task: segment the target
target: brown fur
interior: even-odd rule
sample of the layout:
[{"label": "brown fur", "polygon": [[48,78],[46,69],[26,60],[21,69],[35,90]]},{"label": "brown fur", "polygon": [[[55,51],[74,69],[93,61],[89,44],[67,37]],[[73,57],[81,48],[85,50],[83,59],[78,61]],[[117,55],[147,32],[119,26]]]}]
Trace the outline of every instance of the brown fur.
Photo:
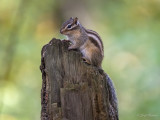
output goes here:
[{"label": "brown fur", "polygon": [[[74,18],[70,18],[69,20],[64,23],[63,24],[61,30],[60,29],[61,34],[63,34],[67,36],[72,43],[72,45],[68,48],[69,50],[74,49],[79,49],[81,52],[83,56],[83,59],[89,64],[91,64],[98,67],[101,67],[101,65],[103,58],[103,44],[98,34],[99,33],[93,32],[91,30],[87,32],[85,28],[79,23],[78,18],[72,19]],[[92,34],[98,36],[100,43],[99,43],[93,38],[88,36],[88,34]],[[70,28],[68,28],[68,24],[69,25],[73,26]],[[98,44],[102,43],[101,44],[101,45]]]},{"label": "brown fur", "polygon": [[86,47],[85,53],[85,57],[89,60],[90,64],[94,65],[95,66],[101,67],[101,65],[103,57],[100,50],[98,46],[95,45],[95,43],[89,40],[86,42],[85,49]]}]

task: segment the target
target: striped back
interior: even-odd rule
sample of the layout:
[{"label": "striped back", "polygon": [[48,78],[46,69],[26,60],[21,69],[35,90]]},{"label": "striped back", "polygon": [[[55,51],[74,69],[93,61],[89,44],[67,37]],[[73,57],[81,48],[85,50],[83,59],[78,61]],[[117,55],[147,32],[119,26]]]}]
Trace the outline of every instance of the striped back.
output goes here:
[{"label": "striped back", "polygon": [[89,29],[85,29],[85,31],[91,39],[96,41],[98,44],[98,45],[102,52],[103,54],[103,44],[101,38],[98,33],[94,31]]}]

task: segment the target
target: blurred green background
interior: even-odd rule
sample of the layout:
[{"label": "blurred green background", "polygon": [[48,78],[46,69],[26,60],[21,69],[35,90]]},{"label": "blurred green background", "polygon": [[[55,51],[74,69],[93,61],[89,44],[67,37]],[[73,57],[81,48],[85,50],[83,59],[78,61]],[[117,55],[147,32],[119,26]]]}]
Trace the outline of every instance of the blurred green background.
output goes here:
[{"label": "blurred green background", "polygon": [[0,120],[40,120],[41,103],[40,98],[41,86],[42,82],[41,73],[39,69],[41,58],[40,54],[42,46],[46,44],[54,37],[64,39],[65,37],[60,34],[59,31],[61,24],[72,16],[77,16],[82,24],[87,28],[97,31],[100,35],[104,43],[105,55],[103,62],[103,69],[109,74],[115,85],[119,102],[119,114],[121,120],[160,120],[160,42],[160,0],[99,0],[95,1],[91,0],[48,0],[44,1],[34,0],[1,0],[0,3]]}]

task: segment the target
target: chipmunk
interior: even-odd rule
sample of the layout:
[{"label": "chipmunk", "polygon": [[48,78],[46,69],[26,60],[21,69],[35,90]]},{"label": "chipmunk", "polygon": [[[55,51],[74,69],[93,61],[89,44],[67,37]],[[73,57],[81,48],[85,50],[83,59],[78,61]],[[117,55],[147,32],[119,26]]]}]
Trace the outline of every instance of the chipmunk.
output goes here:
[{"label": "chipmunk", "polygon": [[103,59],[104,53],[103,48],[103,44],[101,39],[97,32],[87,29],[84,28],[80,23],[77,17],[73,18],[71,17],[70,19],[63,23],[61,29],[60,28],[60,33],[66,36],[67,36],[68,40],[73,44],[68,48],[69,50],[76,49],[80,50],[86,63],[96,66],[101,68],[101,64]]}]

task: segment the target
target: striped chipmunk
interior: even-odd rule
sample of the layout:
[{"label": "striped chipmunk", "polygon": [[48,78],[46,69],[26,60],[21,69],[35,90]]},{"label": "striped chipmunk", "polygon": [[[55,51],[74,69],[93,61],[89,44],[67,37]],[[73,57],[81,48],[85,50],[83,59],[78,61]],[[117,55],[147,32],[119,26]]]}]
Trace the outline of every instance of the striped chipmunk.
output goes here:
[{"label": "striped chipmunk", "polygon": [[103,48],[103,44],[101,39],[97,32],[84,28],[80,23],[77,17],[73,18],[71,17],[70,19],[63,23],[61,29],[60,28],[60,33],[66,36],[71,43],[71,44],[68,48],[68,50],[77,49],[81,52],[83,56],[83,60],[87,63],[101,68],[101,64],[103,59],[104,53]]}]

